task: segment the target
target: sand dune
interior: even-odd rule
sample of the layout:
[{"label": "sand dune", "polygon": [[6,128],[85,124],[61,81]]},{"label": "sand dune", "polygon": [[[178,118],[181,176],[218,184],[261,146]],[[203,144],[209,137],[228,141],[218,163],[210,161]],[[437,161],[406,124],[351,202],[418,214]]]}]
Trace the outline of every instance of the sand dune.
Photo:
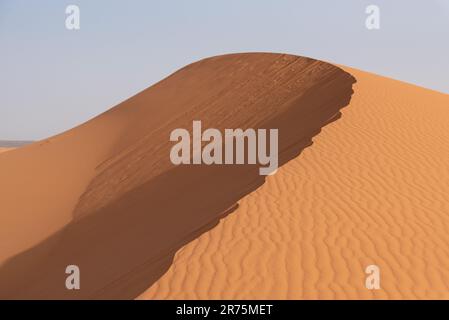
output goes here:
[{"label": "sand dune", "polygon": [[[314,144],[299,156],[285,165],[260,188],[239,202],[239,208],[216,227],[181,249],[177,254],[170,270],[139,298],[146,299],[161,298],[272,299],[370,299],[374,298],[399,299],[449,299],[449,129],[449,96],[436,92],[349,68],[343,68],[357,79],[352,100],[340,120],[325,127],[322,133],[314,139]],[[364,268],[371,264],[379,265],[381,273],[381,290],[366,290]]]},{"label": "sand dune", "polygon": [[[280,165],[296,157],[323,127],[339,118],[341,109],[349,103],[355,79],[348,73],[330,64],[311,59],[279,54],[236,54],[209,58],[185,67],[162,81],[85,124],[60,135],[0,155],[0,208],[2,223],[0,227],[0,262],[0,298],[134,298],[154,283],[170,267],[174,255],[181,247],[217,225],[219,219],[236,210],[238,201],[264,183],[264,176],[260,176],[258,165],[222,166],[174,166],[169,159],[171,131],[176,128],[189,128],[194,120],[200,119],[207,128],[279,128]],[[71,264],[79,265],[82,275],[82,290],[65,290],[65,267]]]},{"label": "sand dune", "polygon": [[[160,82],[83,125],[57,136],[0,154],[0,298],[138,298],[295,299],[449,298],[449,199],[446,194],[449,187],[449,134],[447,127],[449,96],[371,74],[310,59],[278,54],[238,54],[209,58],[187,66]],[[280,170],[265,180],[255,165],[227,166],[175,166],[169,162],[169,132],[175,128],[190,128],[193,120],[200,119],[207,128],[279,128]],[[65,266],[76,263],[81,269],[81,291],[65,290]],[[381,271],[381,290],[365,289],[365,266],[377,264]]]},{"label": "sand dune", "polygon": [[12,149],[10,148],[0,148],[0,154],[1,152],[5,152]]},{"label": "sand dune", "polygon": [[28,144],[30,144],[34,141],[25,141],[17,140],[19,141],[4,140],[0,140],[0,148],[14,148],[24,146]]}]

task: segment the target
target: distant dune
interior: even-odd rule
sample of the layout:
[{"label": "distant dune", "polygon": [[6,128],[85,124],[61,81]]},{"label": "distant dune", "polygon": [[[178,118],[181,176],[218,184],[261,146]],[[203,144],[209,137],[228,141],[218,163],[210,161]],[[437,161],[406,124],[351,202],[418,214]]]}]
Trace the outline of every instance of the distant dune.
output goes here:
[{"label": "distant dune", "polygon": [[[139,298],[148,299],[159,298],[265,299],[449,299],[449,129],[449,96],[350,68],[343,68],[357,79],[352,99],[348,107],[344,109],[342,119],[325,127],[322,133],[314,139],[314,145],[284,166],[259,189],[239,202],[239,208],[216,227],[179,250],[169,271]],[[365,286],[365,267],[372,264],[380,266],[381,290],[368,290]]]},{"label": "distant dune", "polygon": [[0,153],[3,152],[10,150],[12,149],[8,148],[1,148],[0,146]]},{"label": "distant dune", "polygon": [[[0,153],[0,298],[123,299],[199,298],[210,299],[449,299],[449,142],[449,96],[376,75],[288,54],[228,54],[210,58],[186,66],[165,79],[83,125],[51,138]],[[217,166],[194,165],[174,166],[170,161],[170,132],[176,128],[191,128],[193,120],[201,120],[206,128],[279,128],[280,169],[270,177],[259,176],[259,165]],[[65,290],[65,266],[77,264],[81,270],[81,290]],[[381,290],[367,290],[365,268],[372,264],[379,265],[381,273]]]},{"label": "distant dune", "polygon": [[[0,154],[0,213],[2,221],[0,225],[0,262],[0,298],[56,298],[69,299],[92,298],[135,298],[161,277],[169,268],[176,252],[185,245],[216,226],[221,218],[236,210],[238,201],[264,183],[265,177],[259,175],[259,165],[219,166],[193,165],[175,166],[170,162],[169,155],[172,144],[169,140],[170,132],[177,128],[191,128],[193,120],[202,120],[204,127],[222,129],[229,128],[279,128],[280,166],[298,156],[312,141],[322,127],[340,118],[340,109],[349,104],[353,90],[354,77],[336,66],[311,59],[288,55],[261,54],[236,54],[208,58],[185,67],[160,82],[83,125],[54,137]],[[65,267],[72,264],[79,265],[82,275],[81,290],[65,290]],[[242,276],[241,260],[224,262],[225,269],[234,268],[237,278]],[[250,240],[252,226],[263,217],[256,214],[253,220],[241,225]],[[276,198],[268,196],[259,204],[263,216],[267,204],[277,203]],[[230,281],[216,273],[217,287]],[[274,223],[279,223],[279,209],[270,213]],[[259,242],[249,257],[258,261]],[[210,275],[218,265],[204,268],[205,275]],[[273,238],[277,248],[284,252],[280,240]],[[200,291],[211,283],[195,283]],[[310,196],[305,192],[296,190],[304,197]],[[192,263],[201,258],[193,254]],[[257,205],[250,210],[255,213],[259,210]],[[184,290],[184,285],[172,291]],[[192,274],[203,272],[196,268]]]},{"label": "distant dune", "polygon": [[30,144],[34,141],[14,141],[4,140],[0,140],[0,149],[8,148],[12,148],[19,147],[29,144]]}]

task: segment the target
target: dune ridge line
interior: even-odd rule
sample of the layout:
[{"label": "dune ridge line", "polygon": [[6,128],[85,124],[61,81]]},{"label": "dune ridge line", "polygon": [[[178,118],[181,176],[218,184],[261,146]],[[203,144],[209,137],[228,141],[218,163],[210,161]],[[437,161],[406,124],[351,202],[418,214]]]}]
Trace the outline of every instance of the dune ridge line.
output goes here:
[{"label": "dune ridge line", "polygon": [[[31,234],[14,233],[14,244],[5,247],[0,268],[0,298],[77,299],[134,298],[148,288],[168,270],[175,254],[181,247],[217,225],[219,220],[235,210],[240,199],[255,190],[265,182],[265,177],[259,175],[258,165],[250,164],[230,166],[197,165],[175,166],[169,159],[171,144],[168,138],[173,128],[186,128],[196,119],[201,119],[205,126],[219,129],[232,128],[279,129],[279,166],[299,155],[310,144],[322,127],[342,116],[339,110],[349,103],[355,78],[336,66],[313,59],[281,54],[252,53],[227,55],[208,58],[184,67],[167,78],[81,126],[55,137],[3,154],[0,158],[0,177],[4,177],[0,190],[28,202],[6,201],[1,205],[16,215],[0,228],[0,240],[7,237],[8,230],[29,229]],[[72,264],[79,266],[81,273],[81,289],[72,291],[65,288],[65,267]],[[37,168],[44,179],[32,183],[26,175]],[[41,222],[37,228],[23,222],[24,215]],[[20,181],[22,186],[7,189],[5,181]],[[61,197],[51,204],[47,202],[59,193]]]}]

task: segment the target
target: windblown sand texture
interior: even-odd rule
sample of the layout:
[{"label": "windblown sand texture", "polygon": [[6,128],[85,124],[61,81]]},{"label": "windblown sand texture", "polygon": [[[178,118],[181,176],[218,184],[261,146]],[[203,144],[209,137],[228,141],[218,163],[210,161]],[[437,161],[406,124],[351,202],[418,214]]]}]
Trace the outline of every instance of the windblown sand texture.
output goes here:
[{"label": "windblown sand texture", "polygon": [[[68,299],[91,298],[135,298],[161,277],[171,265],[175,253],[186,244],[217,225],[219,220],[235,210],[240,199],[262,185],[265,179],[259,175],[259,165],[220,166],[212,165],[175,166],[170,162],[169,153],[173,143],[169,141],[170,132],[177,128],[191,128],[192,120],[201,120],[205,128],[269,128],[279,128],[279,161],[281,165],[296,157],[308,146],[323,127],[339,118],[341,109],[350,102],[354,77],[336,66],[311,59],[281,54],[233,54],[205,59],[185,67],[160,82],[83,125],[59,135],[0,155],[0,211],[2,222],[0,226],[0,298],[57,298]],[[248,239],[261,240],[258,236],[249,234],[254,223],[259,224],[265,211],[277,225],[281,216],[291,214],[289,209],[276,216],[283,208],[271,211],[277,198],[269,197],[251,209],[255,220],[239,226],[244,229]],[[225,273],[213,277],[218,289],[225,294],[230,268],[239,272],[238,277],[244,276],[239,259],[207,266],[204,275],[209,276],[222,266]],[[79,266],[82,274],[81,290],[65,290],[65,267],[72,264]],[[290,248],[291,244],[272,239],[278,244],[266,246],[268,251]],[[255,254],[267,243],[261,241],[255,244]],[[183,292],[190,280],[171,293]],[[309,196],[306,191],[296,191],[300,198]],[[243,283],[233,283],[229,288],[231,293],[234,285],[242,289]],[[194,283],[197,294],[203,284]],[[232,214],[229,221],[235,220],[238,214]],[[263,261],[251,253],[254,261]],[[202,269],[195,269],[195,273],[202,274]],[[288,271],[278,270],[281,276]]]},{"label": "windblown sand texture", "polygon": [[[344,108],[342,118],[326,127],[314,140],[314,144],[299,156],[285,165],[260,188],[239,202],[239,208],[216,227],[181,249],[168,272],[140,297],[146,299],[161,298],[268,299],[449,299],[449,96],[390,79],[348,68],[343,68],[357,79],[349,107]],[[381,290],[366,290],[364,269],[371,264],[379,265],[381,273]]]}]

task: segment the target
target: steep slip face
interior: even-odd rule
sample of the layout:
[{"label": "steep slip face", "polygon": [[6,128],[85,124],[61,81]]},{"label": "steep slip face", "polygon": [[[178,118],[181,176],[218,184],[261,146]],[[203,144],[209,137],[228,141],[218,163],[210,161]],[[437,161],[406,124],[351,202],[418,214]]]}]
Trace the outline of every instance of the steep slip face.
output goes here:
[{"label": "steep slip face", "polygon": [[[383,77],[348,68],[343,68],[357,79],[351,101],[340,120],[326,127],[314,140],[314,145],[284,166],[260,188],[239,202],[239,208],[216,227],[181,249],[177,254],[170,270],[140,297],[146,299],[268,299],[449,299],[449,129],[449,96]],[[380,290],[367,290],[365,268],[372,263],[380,267]]]},{"label": "steep slip face", "polygon": [[[168,270],[176,250],[218,224],[220,218],[235,210],[237,201],[264,183],[264,177],[259,175],[259,165],[172,165],[169,156],[173,142],[168,141],[171,131],[178,128],[191,128],[193,120],[201,120],[204,128],[216,128],[223,132],[225,128],[279,129],[279,160],[280,166],[295,157],[312,142],[312,138],[327,124],[340,116],[340,109],[350,102],[354,77],[332,65],[311,59],[279,54],[236,54],[205,59],[184,68],[112,110],[109,114],[121,119],[122,131],[113,142],[109,141],[109,152],[97,164],[94,175],[73,211],[73,220],[63,229],[43,242],[7,261],[0,269],[0,298],[135,298]],[[82,290],[65,290],[65,267],[71,264],[79,265],[82,275]]]}]

